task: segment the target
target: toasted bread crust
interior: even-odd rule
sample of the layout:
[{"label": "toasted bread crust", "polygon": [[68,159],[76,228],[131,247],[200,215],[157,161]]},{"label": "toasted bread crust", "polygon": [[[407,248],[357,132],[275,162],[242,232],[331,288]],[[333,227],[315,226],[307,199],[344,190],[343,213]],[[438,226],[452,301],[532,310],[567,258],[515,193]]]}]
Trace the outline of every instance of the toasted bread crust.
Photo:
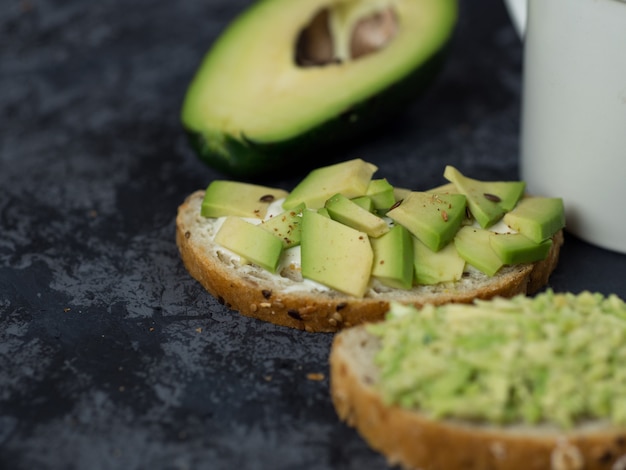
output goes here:
[{"label": "toasted bread crust", "polygon": [[332,400],[339,417],[349,425],[355,428],[371,447],[386,456],[390,464],[409,469],[432,470],[474,469],[479,470],[624,470],[626,466],[626,429],[614,427],[605,423],[595,423],[567,432],[549,426],[497,426],[450,420],[433,420],[418,411],[385,404],[376,390],[377,370],[371,361],[377,348],[377,340],[361,326],[338,333],[334,339],[330,356],[330,383]]},{"label": "toasted bread crust", "polygon": [[487,299],[496,296],[510,297],[522,293],[532,294],[545,285],[556,265],[563,240],[562,231],[555,235],[551,251],[547,259],[537,263],[503,268],[497,275],[491,278],[481,275],[480,280],[441,284],[434,286],[418,286],[408,291],[390,290],[370,293],[363,298],[357,298],[329,290],[311,291],[292,289],[299,282],[284,279],[277,285],[275,277],[259,268],[242,270],[221,259],[202,233],[207,231],[210,222],[200,216],[200,206],[204,192],[198,191],[189,196],[179,208],[176,223],[176,240],[183,263],[193,278],[222,303],[244,315],[281,325],[313,332],[335,332],[341,329],[367,322],[380,321],[388,310],[390,301],[409,303],[419,307],[428,303],[437,305],[452,302],[467,303],[476,298]]}]

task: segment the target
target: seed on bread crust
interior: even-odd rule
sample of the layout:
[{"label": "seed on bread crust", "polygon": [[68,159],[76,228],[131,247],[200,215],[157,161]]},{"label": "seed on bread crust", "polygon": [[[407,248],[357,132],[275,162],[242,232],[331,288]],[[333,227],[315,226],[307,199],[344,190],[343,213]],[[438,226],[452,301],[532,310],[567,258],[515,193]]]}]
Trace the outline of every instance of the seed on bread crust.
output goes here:
[{"label": "seed on bread crust", "polygon": [[339,323],[343,322],[343,318],[341,314],[337,312],[335,312],[334,314],[333,312],[332,318],[338,323]]},{"label": "seed on bread crust", "polygon": [[579,448],[566,441],[561,441],[554,450],[551,455],[551,470],[582,470],[584,467],[584,460]]},{"label": "seed on bread crust", "polygon": [[607,449],[598,457],[598,461],[602,464],[606,464],[610,462],[613,458],[613,455],[611,451]]},{"label": "seed on bread crust", "polygon": [[294,309],[289,309],[288,311],[287,309],[287,314],[292,318],[297,320],[302,321],[302,317],[300,315],[299,311]]}]

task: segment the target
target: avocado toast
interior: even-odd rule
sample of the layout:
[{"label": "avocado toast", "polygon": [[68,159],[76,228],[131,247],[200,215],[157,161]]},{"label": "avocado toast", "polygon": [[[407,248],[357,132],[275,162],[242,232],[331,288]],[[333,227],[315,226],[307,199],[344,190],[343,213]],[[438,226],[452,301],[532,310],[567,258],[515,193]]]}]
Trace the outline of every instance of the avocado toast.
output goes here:
[{"label": "avocado toast", "polygon": [[[229,307],[243,314],[281,325],[312,331],[335,331],[362,323],[382,320],[392,301],[416,306],[461,302],[535,292],[545,285],[556,266],[562,241],[563,218],[562,201],[540,205],[549,209],[531,215],[518,209],[526,199],[523,182],[482,182],[456,174],[472,191],[461,192],[455,183],[424,191],[395,188],[383,178],[373,178],[377,168],[372,164],[356,159],[316,169],[304,178],[291,192],[233,181],[214,181],[203,191],[194,192],[178,209],[176,239],[185,267],[209,292]],[[466,201],[475,196],[486,200],[499,215],[481,223],[474,219]],[[517,231],[502,226],[505,216],[517,220]],[[532,237],[543,233],[541,240],[528,238],[525,233]]]},{"label": "avocado toast", "polygon": [[464,305],[427,306],[419,310],[394,304],[385,322],[348,329],[335,336],[330,357],[332,398],[339,417],[357,430],[372,447],[386,455],[390,462],[404,467],[437,470],[460,468],[522,470],[546,469],[557,470],[623,469],[626,465],[626,411],[622,393],[626,385],[626,304],[617,297],[584,292],[578,295],[555,293],[549,290],[532,298],[520,295],[507,300],[501,298]]}]

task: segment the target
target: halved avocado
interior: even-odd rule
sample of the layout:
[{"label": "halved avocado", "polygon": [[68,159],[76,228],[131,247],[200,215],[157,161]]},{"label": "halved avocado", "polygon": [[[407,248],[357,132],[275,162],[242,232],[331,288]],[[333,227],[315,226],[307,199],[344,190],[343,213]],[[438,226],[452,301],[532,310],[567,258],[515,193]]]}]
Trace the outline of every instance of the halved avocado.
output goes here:
[{"label": "halved avocado", "polygon": [[457,0],[260,0],[236,18],[215,43],[202,62],[187,91],[182,110],[182,121],[199,156],[211,166],[236,176],[251,177],[292,167],[304,157],[314,155],[318,162],[324,155],[322,149],[357,136],[381,122],[423,91],[438,70],[457,18]]}]

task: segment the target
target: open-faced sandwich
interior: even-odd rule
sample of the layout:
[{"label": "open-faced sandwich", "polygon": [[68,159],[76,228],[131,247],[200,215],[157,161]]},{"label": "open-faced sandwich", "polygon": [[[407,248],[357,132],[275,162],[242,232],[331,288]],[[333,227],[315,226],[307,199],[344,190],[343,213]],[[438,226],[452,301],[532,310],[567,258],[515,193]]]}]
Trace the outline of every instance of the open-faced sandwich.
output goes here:
[{"label": "open-faced sandwich", "polygon": [[291,192],[237,181],[215,180],[204,190],[192,193],[178,209],[176,239],[185,267],[208,291],[223,303],[243,314],[281,325],[313,331],[331,332],[366,322],[382,320],[392,301],[417,306],[454,302],[467,303],[473,300],[535,292],[546,284],[556,265],[563,240],[564,214],[563,201],[559,198],[531,197],[526,195],[523,181],[479,181],[465,176],[453,167],[447,166],[443,176],[451,183],[424,191],[413,191],[392,186],[385,178],[373,178],[377,167],[359,158],[317,169],[308,174]]},{"label": "open-faced sandwich", "polygon": [[626,303],[617,297],[584,292],[579,294],[557,294],[549,290],[532,298],[522,295],[464,304],[425,307],[419,310],[394,303],[385,321],[344,330],[334,337],[330,358],[332,398],[339,417],[356,429],[372,447],[403,468],[427,470],[475,469],[528,470],[625,470],[626,463]]}]

